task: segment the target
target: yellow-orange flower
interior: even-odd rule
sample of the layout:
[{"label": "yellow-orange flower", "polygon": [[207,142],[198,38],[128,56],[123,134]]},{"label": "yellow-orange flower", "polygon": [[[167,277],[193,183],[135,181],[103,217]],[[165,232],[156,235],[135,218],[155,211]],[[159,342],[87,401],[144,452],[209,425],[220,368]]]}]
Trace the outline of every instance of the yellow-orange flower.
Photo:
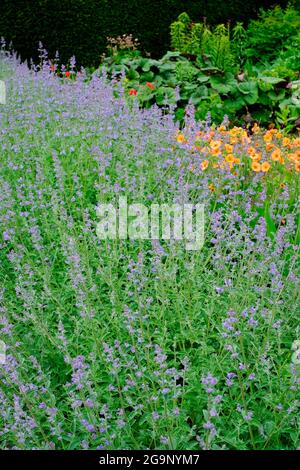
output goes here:
[{"label": "yellow-orange flower", "polygon": [[244,133],[241,137],[241,142],[244,144],[246,144],[251,142],[251,140],[248,136],[246,132],[245,136]]},{"label": "yellow-orange flower", "polygon": [[273,161],[280,161],[281,157],[281,150],[278,148],[272,152],[271,157]]},{"label": "yellow-orange flower", "polygon": [[248,153],[250,156],[255,154],[256,152],[255,148],[253,147],[249,147],[248,149]]},{"label": "yellow-orange flower", "polygon": [[221,142],[220,140],[216,141],[212,140],[210,143],[210,147],[213,148],[220,148],[221,146]]},{"label": "yellow-orange flower", "polygon": [[201,167],[202,171],[206,170],[209,164],[209,161],[207,160],[203,160],[201,163]]},{"label": "yellow-orange flower", "polygon": [[229,130],[229,134],[234,137],[238,136],[243,129],[240,127],[236,127],[237,126],[233,127],[233,128]]},{"label": "yellow-orange flower", "polygon": [[285,136],[282,140],[283,145],[285,146],[289,146],[290,142],[290,139],[286,137]]},{"label": "yellow-orange flower", "polygon": [[180,132],[177,136],[177,142],[182,144],[183,143],[187,142],[186,141],[185,136],[181,133]]},{"label": "yellow-orange flower", "polygon": [[260,129],[260,128],[257,123],[255,123],[252,128],[252,132],[255,134],[259,133]]},{"label": "yellow-orange flower", "polygon": [[299,146],[300,148],[300,137],[296,138],[293,142],[293,144],[295,147]]},{"label": "yellow-orange flower", "polygon": [[213,183],[211,183],[211,185],[210,183],[208,187],[211,192],[215,192],[215,188],[216,189]]},{"label": "yellow-orange flower", "polygon": [[226,152],[231,153],[233,152],[233,146],[229,144],[225,144],[224,147],[226,151]]},{"label": "yellow-orange flower", "polygon": [[262,157],[262,154],[258,152],[256,152],[252,155],[250,155],[250,158],[254,161],[260,161]]},{"label": "yellow-orange flower", "polygon": [[220,150],[221,145],[221,141],[211,141],[210,144],[211,150],[211,154],[214,155],[218,155],[222,152]]},{"label": "yellow-orange flower", "polygon": [[225,161],[228,163],[234,163],[235,159],[234,155],[232,154],[227,154],[225,157]]},{"label": "yellow-orange flower", "polygon": [[261,165],[261,171],[266,172],[268,172],[270,168],[270,164],[267,162],[263,162]]},{"label": "yellow-orange flower", "polygon": [[266,146],[266,150],[269,151],[273,150],[275,147],[275,145],[270,143],[267,143]]},{"label": "yellow-orange flower", "polygon": [[266,143],[268,143],[272,141],[272,136],[273,136],[271,131],[267,131],[264,136],[263,138]]},{"label": "yellow-orange flower", "polygon": [[261,171],[261,167],[260,163],[256,162],[258,161],[254,161],[253,160],[252,165],[251,167],[253,171],[257,172]]}]

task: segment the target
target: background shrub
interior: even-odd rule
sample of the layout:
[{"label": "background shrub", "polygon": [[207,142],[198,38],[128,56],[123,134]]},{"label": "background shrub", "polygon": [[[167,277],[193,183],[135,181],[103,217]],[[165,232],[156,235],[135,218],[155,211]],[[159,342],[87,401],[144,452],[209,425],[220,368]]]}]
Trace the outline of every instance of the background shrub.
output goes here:
[{"label": "background shrub", "polygon": [[[52,56],[58,50],[63,61],[67,61],[72,55],[76,56],[78,62],[83,65],[97,65],[99,61],[99,56],[106,49],[106,36],[116,36],[124,34],[132,34],[139,39],[142,49],[150,52],[157,57],[162,55],[170,47],[169,38],[169,27],[182,11],[186,11],[191,17],[201,19],[206,16],[208,22],[212,24],[222,23],[228,21],[245,21],[257,16],[260,7],[266,8],[273,4],[272,0],[255,1],[230,0],[226,2],[219,0],[107,0],[33,0],[2,0],[0,8],[0,35],[13,42],[14,48],[21,54],[22,58],[38,57],[37,50],[39,41],[41,40]],[[287,1],[283,0],[275,3],[286,6]]]}]

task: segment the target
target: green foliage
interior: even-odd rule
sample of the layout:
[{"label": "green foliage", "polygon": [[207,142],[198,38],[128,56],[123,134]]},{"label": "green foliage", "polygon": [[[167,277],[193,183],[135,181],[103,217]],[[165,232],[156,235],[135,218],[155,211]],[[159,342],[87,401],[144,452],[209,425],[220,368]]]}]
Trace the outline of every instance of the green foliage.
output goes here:
[{"label": "green foliage", "polygon": [[[99,57],[106,49],[106,38],[131,34],[140,40],[142,50],[151,53],[155,57],[159,57],[170,49],[169,26],[184,9],[191,18],[201,18],[206,17],[210,25],[229,21],[246,21],[250,18],[256,17],[258,7],[269,7],[274,0],[247,0],[230,0],[226,3],[222,0],[159,0],[154,1],[146,0],[91,0],[43,0],[33,1],[25,0],[14,2],[10,0],[0,0],[0,36],[4,37],[8,42],[13,41],[14,48],[21,54],[23,59],[38,58],[37,50],[39,41],[43,43],[52,58],[58,50],[64,64],[74,55],[78,64],[86,66],[97,66],[99,62]],[[281,0],[280,4],[286,4],[286,0]],[[184,22],[184,17],[180,16],[180,22]]]},{"label": "green foliage", "polygon": [[203,64],[208,64],[223,71],[229,70],[233,63],[233,56],[231,51],[230,34],[230,29],[223,24],[220,24],[213,28],[204,23],[193,23],[187,14],[185,13],[179,15],[178,20],[171,24],[170,30],[171,32],[171,45],[173,49],[191,55],[198,55]]},{"label": "green foliage", "polygon": [[248,64],[242,76],[229,72],[224,73],[219,70],[205,67],[198,62],[192,62],[178,52],[169,52],[160,60],[138,57],[132,58],[124,56],[119,64],[112,63],[108,57],[102,64],[101,69],[106,68],[109,77],[125,74],[125,83],[128,93],[133,89],[137,91],[137,98],[141,106],[148,108],[155,103],[161,106],[177,106],[176,116],[181,120],[184,115],[182,111],[190,101],[196,108],[196,118],[203,119],[209,111],[215,123],[221,122],[226,113],[234,124],[242,124],[245,115],[263,125],[268,125],[272,120],[279,126],[287,127],[287,119],[291,130],[300,113],[300,106],[298,81],[288,82],[284,75],[277,74],[275,70]]},{"label": "green foliage", "polygon": [[297,35],[300,27],[300,12],[291,6],[288,6],[285,10],[280,8],[278,5],[272,9],[267,11],[261,10],[259,19],[250,21],[247,31],[248,41],[248,46],[246,52],[247,55],[255,60],[268,59],[275,59],[279,50],[286,47],[291,39],[292,38]]},{"label": "green foliage", "polygon": [[[299,121],[300,109],[299,91],[297,86],[300,66],[300,34],[287,38],[285,47],[276,44],[276,56],[274,60],[262,62],[259,53],[253,58],[249,57],[249,45],[253,39],[254,27],[261,32],[265,23],[276,24],[280,18],[289,19],[293,26],[299,15],[290,7],[283,11],[278,7],[266,12],[261,12],[260,20],[251,23],[248,29],[238,22],[232,29],[227,25],[221,24],[212,28],[205,23],[193,23],[187,13],[181,14],[171,26],[171,43],[175,51],[168,53],[160,60],[133,58],[128,55],[117,61],[107,59],[102,65],[108,67],[109,77],[123,72],[126,76],[127,89],[135,88],[140,106],[149,107],[155,103],[161,106],[171,105],[177,107],[176,116],[181,121],[184,116],[184,109],[189,102],[196,107],[196,118],[204,119],[208,111],[215,122],[221,122],[226,113],[233,124],[242,124],[247,117],[247,123],[257,121],[262,125],[267,125],[271,122],[288,130],[293,130]],[[151,81],[152,86],[146,83]],[[283,30],[288,27],[283,25]]]},{"label": "green foliage", "polygon": [[237,24],[233,27],[232,32],[232,45],[231,45],[234,56],[237,63],[240,67],[244,65],[245,59],[245,49],[247,41],[247,32],[242,23],[241,22],[237,22]]}]

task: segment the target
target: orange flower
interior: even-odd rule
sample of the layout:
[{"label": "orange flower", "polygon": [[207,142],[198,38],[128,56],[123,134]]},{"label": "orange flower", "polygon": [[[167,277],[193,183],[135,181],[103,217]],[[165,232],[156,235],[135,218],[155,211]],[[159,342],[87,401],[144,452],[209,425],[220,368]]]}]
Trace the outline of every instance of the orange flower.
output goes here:
[{"label": "orange flower", "polygon": [[295,147],[299,146],[300,148],[300,137],[296,138],[293,142],[293,144]]},{"label": "orange flower", "polygon": [[185,136],[181,133],[180,132],[177,136],[177,142],[181,144],[186,142]]},{"label": "orange flower", "polygon": [[225,144],[224,147],[226,151],[226,152],[231,153],[233,152],[233,146],[229,144]]},{"label": "orange flower", "polygon": [[278,148],[272,152],[271,157],[273,161],[280,161],[281,157],[281,150]]},{"label": "orange flower", "polygon": [[221,153],[220,150],[221,145],[221,141],[211,141],[210,144],[211,150],[211,154],[214,155],[219,155]]},{"label": "orange flower", "polygon": [[251,167],[253,171],[257,172],[261,171],[261,166],[258,162],[254,161],[253,160],[252,165]]},{"label": "orange flower", "polygon": [[285,146],[289,146],[290,144],[290,139],[286,137],[285,136],[282,140],[283,145]]},{"label": "orange flower", "polygon": [[235,137],[240,133],[241,129],[240,127],[236,127],[236,126],[232,128],[229,132],[230,135],[234,137]]},{"label": "orange flower", "polygon": [[201,162],[201,167],[202,171],[206,170],[209,164],[209,161],[207,160],[205,160]]},{"label": "orange flower", "polygon": [[248,153],[250,156],[255,154],[256,152],[255,148],[253,147],[249,147],[248,149]]},{"label": "orange flower", "polygon": [[267,143],[271,142],[272,138],[272,133],[271,131],[267,131],[264,136],[263,138],[266,143]]},{"label": "orange flower", "polygon": [[235,157],[234,161],[236,164],[240,164],[241,162],[240,158]]},{"label": "orange flower", "polygon": [[213,141],[213,139],[210,143],[211,148],[220,148],[221,144],[221,141]]},{"label": "orange flower", "polygon": [[255,134],[259,133],[260,129],[260,128],[257,123],[255,123],[252,128],[252,132]]},{"label": "orange flower", "polygon": [[256,154],[250,155],[250,158],[254,161],[260,161],[262,157],[262,154],[258,152],[254,153]]},{"label": "orange flower", "polygon": [[246,133],[246,135],[243,134],[241,137],[241,142],[244,144],[250,143],[251,141],[251,140]]},{"label": "orange flower", "polygon": [[235,159],[233,154],[229,154],[225,156],[225,161],[228,163],[234,163]]},{"label": "orange flower", "polygon": [[298,173],[300,170],[300,162],[296,162],[298,163],[295,163],[295,169]]},{"label": "orange flower", "polygon": [[267,162],[263,162],[261,165],[261,171],[266,172],[268,172],[270,168],[270,164]]},{"label": "orange flower", "polygon": [[266,146],[266,150],[269,151],[270,151],[274,149],[275,145],[270,143],[267,143]]}]

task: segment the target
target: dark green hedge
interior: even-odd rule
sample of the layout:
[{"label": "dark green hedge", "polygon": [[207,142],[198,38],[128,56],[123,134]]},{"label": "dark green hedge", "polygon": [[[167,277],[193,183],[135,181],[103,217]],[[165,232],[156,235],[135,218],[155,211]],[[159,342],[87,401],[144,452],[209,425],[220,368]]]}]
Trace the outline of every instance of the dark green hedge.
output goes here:
[{"label": "dark green hedge", "polygon": [[144,50],[151,52],[153,56],[159,56],[169,48],[169,26],[181,12],[185,11],[194,19],[199,21],[205,16],[209,23],[214,23],[239,20],[246,21],[256,16],[260,7],[268,7],[274,3],[286,5],[287,1],[266,0],[262,1],[254,0],[138,0],[0,0],[0,35],[13,43],[14,49],[18,51],[23,58],[37,57],[38,42],[41,40],[52,56],[58,50],[63,61],[67,61],[70,56],[75,55],[79,64],[96,66],[99,62],[99,56],[105,49],[106,37],[127,33],[131,33],[139,39]]}]

